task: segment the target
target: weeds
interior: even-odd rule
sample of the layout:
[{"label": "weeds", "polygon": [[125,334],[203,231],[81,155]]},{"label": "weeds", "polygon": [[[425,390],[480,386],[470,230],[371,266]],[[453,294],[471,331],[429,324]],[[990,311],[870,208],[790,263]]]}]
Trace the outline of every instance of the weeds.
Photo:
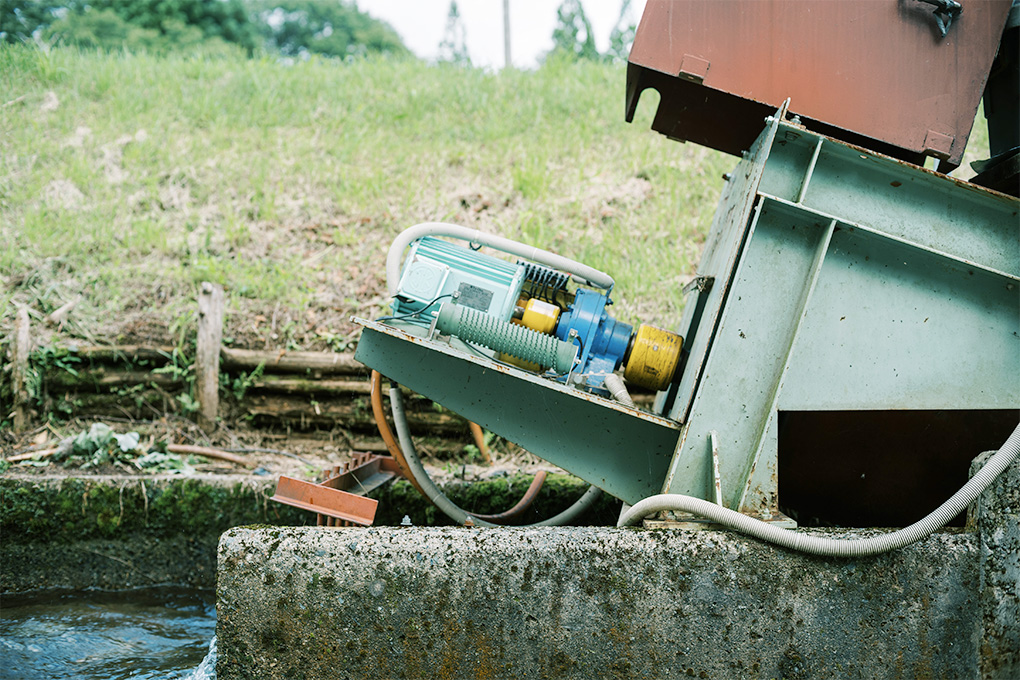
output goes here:
[{"label": "weeds", "polygon": [[[19,304],[43,306],[46,287],[88,284],[88,300],[74,316],[89,314],[82,331],[101,337],[131,336],[138,327],[163,326],[180,345],[196,281],[209,280],[224,284],[230,309],[227,332],[241,346],[275,345],[274,333],[291,347],[334,348],[355,329],[348,320],[353,303],[379,297],[385,247],[399,230],[423,220],[444,219],[531,241],[613,273],[628,296],[617,310],[625,320],[676,324],[680,294],[641,282],[650,264],[672,276],[692,270],[689,250],[664,260],[660,251],[632,252],[633,234],[671,235],[679,242],[708,225],[703,212],[682,210],[677,196],[694,192],[711,205],[731,160],[672,143],[648,130],[649,111],[643,108],[634,126],[621,121],[623,67],[553,62],[538,71],[493,73],[430,66],[412,61],[368,59],[345,65],[314,59],[291,66],[227,55],[217,58],[84,53],[56,48],[45,54],[22,46],[0,48],[0,100],[25,99],[0,110],[0,238],[0,277],[14,283],[0,294]],[[643,170],[649,178],[638,195],[628,185]],[[61,258],[61,270],[39,267],[52,258]],[[44,277],[33,286],[23,282],[35,271]],[[59,104],[42,112],[50,92]],[[311,308],[319,314],[314,324],[304,318]]]}]

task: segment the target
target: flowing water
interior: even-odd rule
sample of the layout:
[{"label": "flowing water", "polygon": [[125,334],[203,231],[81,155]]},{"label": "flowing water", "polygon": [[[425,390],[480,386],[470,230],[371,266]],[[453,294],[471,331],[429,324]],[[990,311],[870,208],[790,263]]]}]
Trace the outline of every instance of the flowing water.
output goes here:
[{"label": "flowing water", "polygon": [[215,609],[213,592],[173,587],[161,587],[127,591],[44,592],[0,597],[0,678],[11,680],[32,679],[133,680],[212,680],[215,676]]}]

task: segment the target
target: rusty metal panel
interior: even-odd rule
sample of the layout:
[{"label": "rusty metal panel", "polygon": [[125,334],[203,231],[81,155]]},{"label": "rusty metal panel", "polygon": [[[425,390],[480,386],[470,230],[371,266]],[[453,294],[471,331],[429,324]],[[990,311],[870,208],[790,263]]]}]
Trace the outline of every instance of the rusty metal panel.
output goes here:
[{"label": "rusty metal panel", "polygon": [[284,476],[280,476],[275,494],[271,500],[296,507],[330,517],[366,526],[372,525],[379,501],[329,487]]},{"label": "rusty metal panel", "polygon": [[632,120],[642,90],[655,88],[662,98],[652,128],[672,138],[694,142],[737,155],[749,148],[764,126],[764,118],[790,98],[790,115],[798,115],[809,129],[920,165],[926,155],[946,161],[939,169],[959,166],[1011,3],[1007,0],[962,0],[962,10],[942,36],[932,5],[920,0],[869,0],[865,2],[820,2],[813,0],[648,0],[630,56],[627,80],[627,120]]}]

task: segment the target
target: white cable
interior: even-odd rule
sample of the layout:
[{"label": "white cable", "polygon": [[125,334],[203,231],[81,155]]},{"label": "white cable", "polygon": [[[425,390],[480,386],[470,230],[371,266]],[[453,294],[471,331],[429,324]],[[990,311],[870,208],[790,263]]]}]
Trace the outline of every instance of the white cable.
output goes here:
[{"label": "white cable", "polygon": [[[399,443],[411,472],[428,498],[449,517],[459,524],[465,524],[469,518],[475,526],[493,527],[499,526],[472,516],[454,503],[438,488],[424,469],[411,438],[403,405],[402,396],[399,388],[390,388],[390,398],[395,428]],[[572,522],[592,505],[601,496],[601,490],[592,485],[574,504],[554,517],[527,526],[533,527],[546,526],[561,526]]]},{"label": "white cable", "polygon": [[822,556],[849,557],[873,555],[899,548],[919,540],[942,528],[976,499],[1020,454],[1020,423],[1003,445],[963,487],[928,516],[905,528],[879,536],[860,539],[834,539],[812,536],[778,527],[701,499],[679,494],[661,494],[647,498],[634,505],[618,522],[619,527],[634,525],[648,515],[662,511],[680,511],[693,513],[756,538],[799,551]]},{"label": "white cable", "polygon": [[602,289],[611,290],[615,284],[614,279],[606,273],[551,252],[478,230],[451,224],[436,222],[427,222],[410,227],[401,233],[392,243],[387,255],[386,266],[387,288],[390,296],[396,295],[400,276],[401,264],[405,248],[418,239],[428,235],[454,237],[472,243],[486,246],[572,274],[576,279]]}]

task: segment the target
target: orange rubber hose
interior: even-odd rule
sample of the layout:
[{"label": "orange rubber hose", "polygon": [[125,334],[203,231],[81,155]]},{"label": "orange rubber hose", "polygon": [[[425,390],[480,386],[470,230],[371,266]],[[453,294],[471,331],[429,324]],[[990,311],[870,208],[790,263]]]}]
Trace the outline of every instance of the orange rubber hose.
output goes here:
[{"label": "orange rubber hose", "polygon": [[483,432],[480,426],[473,422],[469,422],[469,428],[474,439],[476,446],[479,450],[481,456],[488,465],[492,465],[492,460],[487,445],[485,441]]}]

